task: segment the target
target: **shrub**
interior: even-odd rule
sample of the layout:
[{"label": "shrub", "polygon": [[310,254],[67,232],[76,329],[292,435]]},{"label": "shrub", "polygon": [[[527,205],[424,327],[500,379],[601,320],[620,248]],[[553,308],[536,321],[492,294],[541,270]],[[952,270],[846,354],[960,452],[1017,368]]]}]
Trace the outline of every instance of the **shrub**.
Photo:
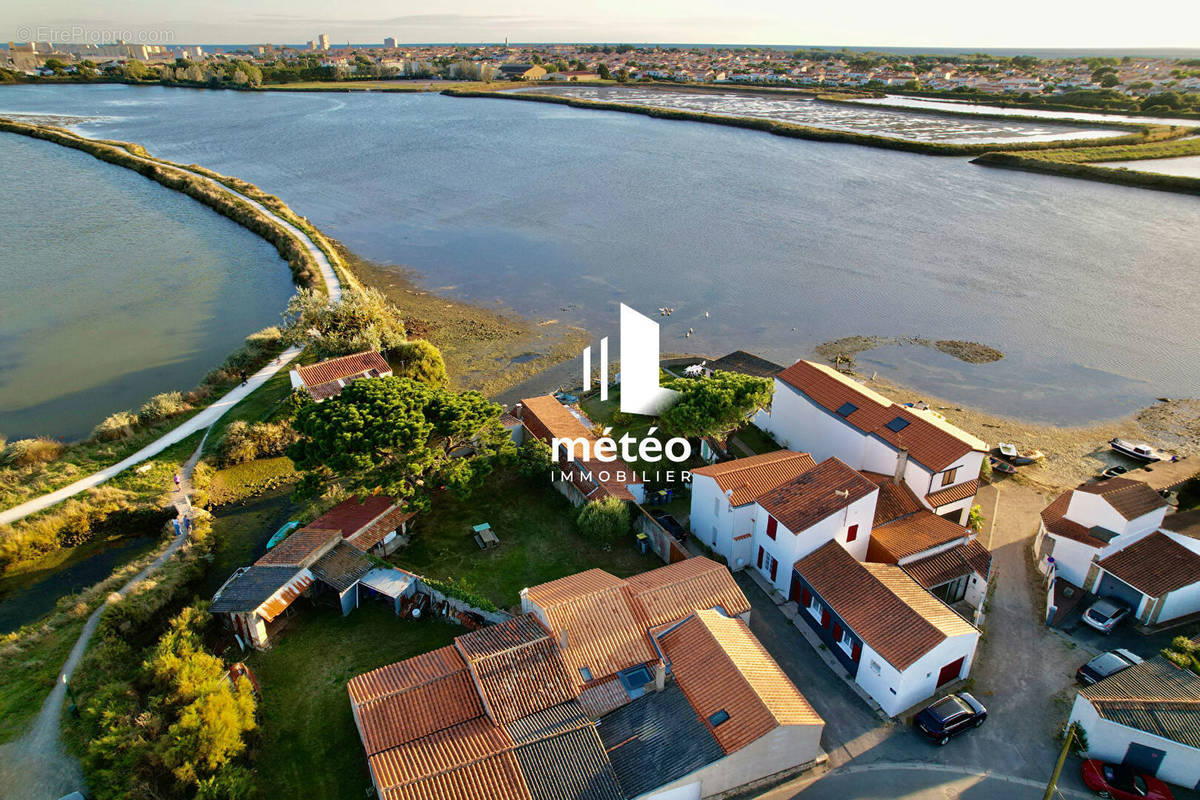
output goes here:
[{"label": "shrub", "polygon": [[312,339],[322,357],[332,357],[370,350],[383,351],[393,350],[406,344],[403,320],[400,311],[375,289],[347,291],[338,303],[330,304],[324,294],[302,288],[290,301],[284,315],[285,320],[284,343],[300,345]]},{"label": "shrub", "polygon": [[550,473],[553,463],[552,454],[550,448],[545,442],[531,437],[520,445],[516,450],[517,458],[517,471],[524,477],[544,480]]},{"label": "shrub", "polygon": [[581,507],[577,519],[577,525],[581,533],[587,538],[606,543],[614,541],[627,533],[630,528],[630,515],[628,506],[621,500],[611,496],[600,500],[592,501]]},{"label": "shrub", "polygon": [[[1086,731],[1078,722],[1070,724],[1070,728],[1073,729],[1073,737],[1071,747],[1071,752],[1078,756],[1083,756],[1087,753],[1088,747],[1088,737]],[[1068,727],[1068,723],[1063,723],[1059,730],[1057,740],[1062,741],[1067,735]]]},{"label": "shrub", "polygon": [[62,454],[64,447],[63,443],[44,437],[38,437],[29,439],[17,440],[7,445],[3,450],[2,459],[4,464],[12,466],[30,466],[47,463],[55,460]]},{"label": "shrub", "polygon": [[138,413],[138,420],[144,424],[154,424],[182,412],[188,408],[181,393],[177,391],[158,394],[152,397],[141,406]]},{"label": "shrub", "polygon": [[271,326],[249,335],[241,346],[227,357],[221,365],[205,376],[204,385],[213,385],[238,381],[243,373],[250,373],[256,371],[277,354],[283,348],[282,333],[279,328]]},{"label": "shrub", "polygon": [[229,466],[240,464],[266,457],[275,457],[283,455],[286,447],[297,440],[297,435],[290,425],[283,423],[269,423],[263,422],[249,423],[239,419],[228,426],[218,448],[219,458],[222,465]]},{"label": "shrub", "polygon": [[421,578],[429,587],[445,595],[462,601],[475,608],[485,611],[496,611],[497,607],[492,601],[482,595],[467,580],[450,577],[446,579],[426,578]]},{"label": "shrub", "polygon": [[447,386],[448,378],[445,363],[439,349],[426,340],[412,340],[404,343],[393,349],[390,354],[394,361],[399,362],[399,368],[394,370],[395,375],[408,378],[431,386],[442,387]]},{"label": "shrub", "polygon": [[134,426],[138,425],[138,415],[128,411],[120,411],[110,415],[92,430],[91,439],[98,441],[109,441],[127,438],[132,435]]}]

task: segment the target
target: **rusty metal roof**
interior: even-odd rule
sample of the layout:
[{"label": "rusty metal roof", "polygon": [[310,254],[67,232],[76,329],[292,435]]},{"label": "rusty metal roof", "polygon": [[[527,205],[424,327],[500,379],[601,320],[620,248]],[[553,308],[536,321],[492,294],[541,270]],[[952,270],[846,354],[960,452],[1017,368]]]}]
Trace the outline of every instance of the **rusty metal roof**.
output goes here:
[{"label": "rusty metal roof", "polygon": [[305,592],[313,583],[314,579],[311,573],[306,569],[300,572],[291,580],[261,605],[257,610],[258,615],[268,622],[272,621]]}]

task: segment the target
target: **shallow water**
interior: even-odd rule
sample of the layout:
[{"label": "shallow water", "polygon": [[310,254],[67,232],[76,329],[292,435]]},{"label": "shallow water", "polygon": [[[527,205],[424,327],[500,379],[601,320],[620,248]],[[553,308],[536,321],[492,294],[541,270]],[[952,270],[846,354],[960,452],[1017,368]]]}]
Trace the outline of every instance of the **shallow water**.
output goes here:
[{"label": "shallow water", "polygon": [[288,265],[260,238],[193,200],[127,170],[55,144],[6,133],[0,139],[0,285],[0,431],[10,439],[41,434],[69,439],[80,438],[111,412],[138,407],[150,394],[193,387],[251,332],[276,322],[292,290]]},{"label": "shallow water", "polygon": [[1180,157],[1131,161],[1107,162],[1093,162],[1091,165],[1179,176],[1200,178],[1200,156],[1186,156]]},{"label": "shallow water", "polygon": [[141,142],[156,155],[237,175],[279,196],[362,257],[415,269],[428,288],[586,327],[617,342],[618,301],[652,314],[663,305],[677,310],[662,322],[662,350],[720,354],[739,347],[783,363],[809,356],[817,343],[853,334],[974,340],[996,347],[1007,356],[994,364],[972,365],[922,347],[866,354],[858,359],[884,376],[960,404],[1065,424],[1122,415],[1164,396],[1200,393],[1200,286],[1193,277],[1200,258],[1200,200],[1194,197],[972,165],[970,161],[783,138],[746,130],[544,104],[403,94],[242,93],[109,85],[0,88],[0,109],[99,117],[76,127],[86,134]]}]

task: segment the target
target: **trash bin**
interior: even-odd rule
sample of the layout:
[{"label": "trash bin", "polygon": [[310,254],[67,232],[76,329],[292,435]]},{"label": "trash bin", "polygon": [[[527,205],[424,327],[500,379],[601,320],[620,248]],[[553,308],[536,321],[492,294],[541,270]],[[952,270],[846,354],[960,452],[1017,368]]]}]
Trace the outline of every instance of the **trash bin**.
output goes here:
[{"label": "trash bin", "polygon": [[639,552],[643,554],[647,554],[650,548],[649,541],[647,534],[639,532],[636,537],[636,541]]}]

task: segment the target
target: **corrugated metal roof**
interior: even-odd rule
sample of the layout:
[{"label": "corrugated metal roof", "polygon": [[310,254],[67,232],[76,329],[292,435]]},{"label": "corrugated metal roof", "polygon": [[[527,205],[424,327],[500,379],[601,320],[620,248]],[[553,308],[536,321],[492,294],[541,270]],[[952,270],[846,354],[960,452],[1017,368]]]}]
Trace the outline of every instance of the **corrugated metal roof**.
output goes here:
[{"label": "corrugated metal roof", "polygon": [[1156,531],[1099,562],[1100,567],[1149,596],[1156,598],[1200,581],[1200,555],[1187,548],[1160,532]]},{"label": "corrugated metal roof", "polygon": [[268,622],[272,621],[302,595],[314,581],[312,574],[306,569],[300,572],[283,587],[274,594],[257,609],[258,615]]},{"label": "corrugated metal roof", "polygon": [[251,565],[224,585],[210,607],[210,613],[233,613],[253,611],[269,598],[292,580],[300,570],[293,566],[269,566]]},{"label": "corrugated metal roof", "polygon": [[719,606],[730,616],[750,612],[750,604],[726,567],[705,557],[693,557],[630,577],[625,582],[644,617],[645,627],[654,627],[681,619],[699,609],[709,609]]},{"label": "corrugated metal roof", "polygon": [[[822,719],[740,619],[732,619],[711,611],[698,611],[695,615],[660,637],[659,641],[671,664],[672,674],[696,713],[727,753],[735,752],[781,725],[823,725]],[[714,727],[708,719],[723,710],[729,717]]]},{"label": "corrugated metal roof", "polygon": [[700,721],[679,686],[672,682],[661,692],[652,692],[602,718],[598,723],[597,729],[626,797],[633,798],[690,773],[723,757],[725,753],[711,733]]},{"label": "corrugated metal roof", "polygon": [[957,540],[967,541],[971,534],[966,528],[939,516],[928,510],[922,510],[873,529],[868,548],[868,560],[894,564],[902,559]]},{"label": "corrugated metal roof", "polygon": [[590,725],[516,748],[515,755],[531,796],[535,800],[625,800],[617,781],[616,775],[595,728]]},{"label": "corrugated metal roof", "polygon": [[774,452],[723,462],[692,469],[693,475],[701,475],[713,478],[722,492],[729,493],[731,506],[737,507],[752,502],[764,493],[793,479],[816,465],[810,454],[788,450]]},{"label": "corrugated metal roof", "polygon": [[[760,496],[757,501],[762,507],[792,533],[799,534],[816,523],[876,491],[876,485],[835,457],[831,457],[793,479]],[[840,496],[838,492],[847,492],[846,496]]]},{"label": "corrugated metal roof", "polygon": [[391,373],[391,368],[387,361],[380,353],[373,351],[365,351],[360,353],[334,358],[311,365],[297,367],[297,371],[304,384],[309,387],[349,378],[361,376],[374,370],[377,375]]},{"label": "corrugated metal roof", "polygon": [[[897,566],[860,563],[837,543],[831,541],[796,563],[795,568],[800,574],[860,638],[898,670],[905,669],[947,637],[945,628],[962,633],[978,631],[960,618],[961,627],[946,617],[942,609],[957,618],[955,613],[931,595]],[[884,581],[891,576],[890,570],[900,574],[907,585],[897,579]],[[926,598],[938,604],[939,608],[928,603]]]},{"label": "corrugated metal roof", "polygon": [[1159,655],[1108,677],[1079,691],[1096,707],[1099,714],[1106,719],[1200,749],[1200,675],[1175,666],[1164,657]]},{"label": "corrugated metal roof", "polygon": [[356,534],[349,535],[348,542],[365,553],[380,542],[389,534],[399,529],[401,525],[415,517],[417,513],[398,506],[389,511]]},{"label": "corrugated metal roof", "polygon": [[509,735],[516,745],[522,745],[580,728],[593,726],[592,720],[577,700],[570,700],[563,703],[543,709],[530,715],[509,723],[504,726]]},{"label": "corrugated metal roof", "polygon": [[339,593],[345,592],[372,569],[372,564],[362,552],[340,541],[330,550],[315,561],[310,568],[313,575]]},{"label": "corrugated metal roof", "polygon": [[[973,450],[986,450],[985,443],[945,421],[900,405],[824,365],[799,360],[778,375],[777,379],[787,384],[830,412],[834,412],[848,402],[856,409],[840,418],[861,431],[878,437],[898,448],[906,448],[913,459],[933,471],[942,471]],[[888,428],[887,424],[898,417],[909,423],[898,432]]]}]

